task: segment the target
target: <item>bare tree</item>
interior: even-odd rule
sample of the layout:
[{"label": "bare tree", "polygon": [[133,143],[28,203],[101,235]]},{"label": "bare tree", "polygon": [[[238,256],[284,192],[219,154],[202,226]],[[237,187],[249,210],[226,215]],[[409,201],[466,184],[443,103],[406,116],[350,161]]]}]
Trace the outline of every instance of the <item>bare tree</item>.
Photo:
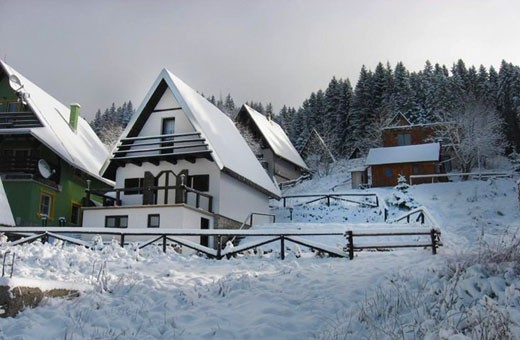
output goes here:
[{"label": "bare tree", "polygon": [[440,117],[445,124],[441,124],[437,130],[436,135],[436,139],[444,142],[444,146],[450,148],[460,163],[462,172],[469,172],[476,166],[481,167],[483,160],[502,154],[506,148],[507,144],[503,130],[503,122],[498,115],[496,110],[477,98],[473,97],[466,97],[462,102],[460,109],[446,116]]}]

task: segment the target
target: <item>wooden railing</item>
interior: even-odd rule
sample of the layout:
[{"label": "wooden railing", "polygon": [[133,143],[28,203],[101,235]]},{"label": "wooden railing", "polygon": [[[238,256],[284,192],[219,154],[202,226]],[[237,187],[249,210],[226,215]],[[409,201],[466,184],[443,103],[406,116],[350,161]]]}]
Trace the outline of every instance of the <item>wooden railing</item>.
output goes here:
[{"label": "wooden railing", "polygon": [[[332,200],[341,201],[357,204],[364,206],[375,207],[375,208],[380,207],[383,214],[384,220],[385,222],[388,217],[388,208],[382,197],[381,199],[377,193],[327,193],[325,194],[312,194],[290,195],[282,196],[283,207],[286,208],[290,199],[306,198],[305,199],[311,198],[313,199],[300,203],[295,204],[298,205],[305,205],[323,200],[327,206],[330,206]],[[362,200],[356,200],[351,198],[362,198]],[[292,221],[292,210],[291,212],[290,218]]]},{"label": "wooden railing", "polygon": [[[376,250],[384,250],[398,248],[431,248],[433,255],[437,254],[437,248],[441,245],[440,240],[441,232],[437,229],[432,228],[432,229],[424,231],[420,230],[410,231],[398,231],[376,232],[370,232],[348,231],[344,234],[347,239],[347,243],[345,250],[348,254],[349,259],[354,259],[354,251],[359,250],[365,250],[369,249]],[[356,244],[353,238],[381,237],[400,237],[403,236],[430,236],[429,242],[423,242],[411,240],[412,241],[394,243],[390,242],[366,244]]]},{"label": "wooden railing", "polygon": [[412,185],[414,179],[431,179],[431,183],[435,183],[439,178],[445,178],[447,179],[451,177],[471,178],[476,179],[502,178],[507,177],[511,177],[513,173],[509,172],[472,172],[470,173],[458,173],[436,174],[414,175],[410,175],[409,178],[410,184]]},{"label": "wooden railing", "polygon": [[[134,191],[135,192],[141,192],[144,190],[152,191],[156,193],[160,190],[181,190],[183,200],[175,203],[182,204],[189,204],[189,198],[192,194],[195,198],[195,207],[203,209],[209,212],[213,212],[213,196],[201,191],[196,190],[185,185],[178,186],[160,186],[140,187],[105,189],[85,189],[86,196],[83,205],[87,207],[92,206],[91,201],[92,196],[97,196],[103,198],[104,206],[122,206],[121,193]],[[155,202],[144,202],[144,196],[143,199],[143,205],[162,205],[156,199]],[[164,195],[165,200],[162,204],[168,204],[167,199],[168,195]],[[202,205],[203,200],[206,200],[206,206]],[[107,195],[110,193],[114,193],[114,195]]]},{"label": "wooden railing", "polygon": [[24,128],[41,127],[42,125],[36,116],[31,112],[26,111],[24,112],[0,112],[0,129],[13,128]]},{"label": "wooden railing", "polygon": [[[105,228],[37,227],[0,227],[0,233],[19,239],[8,243],[8,245],[14,246],[34,241],[38,239],[45,241],[51,237],[82,246],[90,248],[91,244],[74,237],[66,236],[67,234],[78,235],[107,235],[119,238],[120,247],[125,247],[127,236],[148,236],[149,240],[139,244],[139,249],[158,243],[162,244],[163,253],[167,250],[168,242],[181,245],[212,258],[220,259],[274,242],[280,242],[280,258],[284,260],[286,249],[285,242],[292,242],[337,257],[348,257],[353,260],[355,250],[374,249],[378,250],[393,248],[423,248],[432,247],[432,253],[436,255],[437,249],[440,245],[440,231],[433,228],[429,230],[419,229],[393,230],[389,229],[373,231],[355,231],[351,230],[335,231],[276,230],[256,230],[212,229],[207,230],[193,229],[161,229],[151,230],[147,228],[138,229]],[[376,244],[356,243],[354,238],[378,237],[415,236],[423,236],[429,234],[431,242],[410,241],[406,243],[382,243]],[[323,243],[311,241],[307,238],[315,236],[343,236],[347,238],[347,243],[343,250]],[[246,242],[235,247],[224,247],[223,240],[233,237],[262,237],[253,241]],[[216,237],[216,249],[210,248],[189,240],[184,237],[204,237]]]}]

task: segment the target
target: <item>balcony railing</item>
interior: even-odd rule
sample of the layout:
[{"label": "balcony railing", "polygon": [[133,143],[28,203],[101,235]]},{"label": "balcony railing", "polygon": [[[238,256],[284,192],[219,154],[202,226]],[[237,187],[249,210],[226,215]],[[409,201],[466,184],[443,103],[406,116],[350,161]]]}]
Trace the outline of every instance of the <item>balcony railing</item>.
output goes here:
[{"label": "balcony railing", "polygon": [[166,158],[171,159],[199,157],[209,157],[211,152],[206,141],[198,131],[191,133],[173,134],[137,137],[131,137],[122,139],[117,149],[113,155],[112,160],[117,161],[155,161]]},{"label": "balcony railing", "polygon": [[37,170],[38,158],[34,157],[0,156],[0,173],[15,173],[32,174],[36,174]]},{"label": "balcony railing", "polygon": [[[121,193],[130,192],[143,192],[147,191],[153,193],[152,197],[155,198],[151,201],[147,201],[147,195],[143,195],[142,205],[164,205],[168,204],[168,196],[167,192],[171,190],[180,190],[179,200],[176,200],[175,204],[186,204],[209,212],[213,212],[213,196],[203,192],[196,190],[185,185],[178,186],[157,186],[143,187],[121,188],[99,190],[85,189],[86,196],[82,206],[93,206],[92,196],[96,196],[103,199],[103,206],[122,206]],[[165,193],[163,202],[158,201],[158,193],[163,190]]]},{"label": "balcony railing", "polygon": [[39,120],[34,113],[30,112],[0,112],[0,129],[22,128],[26,128],[41,127],[43,126]]}]

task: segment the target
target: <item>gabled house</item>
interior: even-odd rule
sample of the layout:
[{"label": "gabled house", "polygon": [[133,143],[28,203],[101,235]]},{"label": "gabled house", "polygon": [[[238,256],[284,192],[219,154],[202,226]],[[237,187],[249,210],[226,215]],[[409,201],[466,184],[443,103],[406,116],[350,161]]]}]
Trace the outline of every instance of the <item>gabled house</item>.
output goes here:
[{"label": "gabled house", "polygon": [[108,156],[107,150],[86,121],[79,116],[79,104],[73,104],[68,108],[4,62],[0,60],[0,174],[15,221],[17,225],[79,225],[81,221],[81,207],[85,188],[109,188],[114,183],[101,177],[98,173]]},{"label": "gabled house", "polygon": [[[410,175],[434,174],[439,173],[440,143],[429,143],[425,144],[411,145],[388,147],[370,149],[365,165],[371,166],[372,186],[376,187],[385,186],[393,186],[397,185],[398,176],[403,174],[408,180]],[[413,183],[422,183],[431,181],[431,179],[416,179]]]},{"label": "gabled house", "polygon": [[403,114],[399,112],[392,118],[387,126],[383,128],[382,134],[383,146],[387,147],[422,144],[431,142],[435,135],[435,127],[440,124],[438,123],[414,124]]},{"label": "gabled house", "polygon": [[336,162],[335,158],[319,133],[313,128],[311,132],[301,149],[300,153],[310,167],[314,171],[318,171],[320,164],[330,164]]},{"label": "gabled house", "polygon": [[[223,228],[238,228],[252,212],[268,213],[270,197],[280,197],[280,192],[264,170],[235,126],[232,120],[207,100],[166,69],[163,69],[155,81],[121,137],[104,169],[104,176],[116,181],[116,189],[111,193],[91,191],[90,195],[105,195],[105,207],[92,206],[84,208],[83,227],[158,228],[187,228],[200,229]],[[204,245],[210,245],[206,237],[197,241]]]},{"label": "gabled house", "polygon": [[265,116],[247,105],[243,105],[234,119],[238,128],[244,136],[254,154],[271,177],[275,179],[276,183],[281,183],[299,178],[303,175],[308,174],[309,170],[305,162],[293,145],[281,126],[274,121],[271,116]]}]

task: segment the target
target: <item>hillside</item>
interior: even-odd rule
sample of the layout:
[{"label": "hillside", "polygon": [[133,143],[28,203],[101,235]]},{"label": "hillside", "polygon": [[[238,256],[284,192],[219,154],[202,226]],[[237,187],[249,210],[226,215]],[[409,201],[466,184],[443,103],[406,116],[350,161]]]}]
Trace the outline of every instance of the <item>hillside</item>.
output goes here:
[{"label": "hillside", "polygon": [[[171,250],[164,255],[159,247],[136,250],[132,246],[122,249],[114,243],[95,251],[65,245],[35,243],[10,249],[16,252],[15,277],[72,282],[92,286],[74,300],[49,299],[42,307],[25,311],[13,319],[0,319],[0,339],[55,338],[78,339],[164,339],[177,338],[186,339],[321,338],[325,339],[352,338],[396,338],[463,339],[462,333],[471,338],[520,338],[519,242],[520,214],[513,178],[496,180],[419,185],[410,188],[407,195],[418,204],[426,206],[441,225],[443,246],[436,257],[428,250],[417,249],[382,252],[359,252],[354,259],[321,257],[307,249],[289,244],[290,251],[285,261],[279,260],[276,245],[271,252],[246,255],[219,261],[177,254]],[[319,202],[294,207],[293,222],[288,219],[287,209],[280,208],[280,202],[273,202],[273,211],[283,224],[274,225],[279,228],[339,228],[345,223],[369,223],[381,221],[380,210],[347,203],[333,203],[330,208]],[[317,178],[291,189],[289,193],[329,192],[338,183],[348,179],[345,171],[340,169],[327,177]],[[403,212],[394,206],[394,189],[372,189],[389,203],[391,217]],[[346,241],[340,237],[319,240],[341,248]],[[10,248],[3,243],[1,253]],[[256,228],[273,228],[267,224]]]}]

